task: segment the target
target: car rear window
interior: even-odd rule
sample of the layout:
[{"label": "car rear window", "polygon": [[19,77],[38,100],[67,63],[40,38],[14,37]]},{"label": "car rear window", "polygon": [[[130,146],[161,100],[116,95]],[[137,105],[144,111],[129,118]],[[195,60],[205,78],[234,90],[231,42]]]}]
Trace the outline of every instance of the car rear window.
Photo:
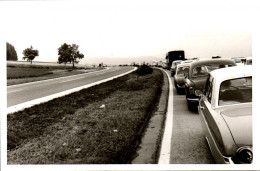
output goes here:
[{"label": "car rear window", "polygon": [[189,72],[189,67],[185,66],[186,67],[178,67],[177,70],[177,75],[184,75]]},{"label": "car rear window", "polygon": [[244,78],[240,78],[223,81],[220,86],[219,97],[219,106],[229,105],[234,104],[241,103],[245,103],[252,102],[252,77],[242,77]]},{"label": "car rear window", "polygon": [[224,68],[229,67],[233,66],[232,65],[220,64],[209,64],[202,66],[198,66],[193,69],[192,76],[194,77],[198,77],[208,75],[208,73],[216,69]]}]

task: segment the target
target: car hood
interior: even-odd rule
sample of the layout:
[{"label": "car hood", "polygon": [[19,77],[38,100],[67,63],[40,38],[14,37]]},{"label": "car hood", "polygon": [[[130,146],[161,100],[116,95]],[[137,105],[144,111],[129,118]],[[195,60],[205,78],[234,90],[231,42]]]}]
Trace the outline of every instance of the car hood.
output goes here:
[{"label": "car hood", "polygon": [[220,112],[222,116],[227,124],[234,140],[238,147],[245,146],[251,146],[252,144],[252,107],[248,106],[246,107],[240,108],[236,108],[224,110]]}]

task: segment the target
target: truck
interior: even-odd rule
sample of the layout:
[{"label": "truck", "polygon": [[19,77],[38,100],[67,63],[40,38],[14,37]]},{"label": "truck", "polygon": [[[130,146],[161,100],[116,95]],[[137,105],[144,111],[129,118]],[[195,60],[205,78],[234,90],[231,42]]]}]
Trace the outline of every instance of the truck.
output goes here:
[{"label": "truck", "polygon": [[185,57],[185,55],[184,50],[175,50],[173,51],[169,51],[166,55],[166,59],[167,69],[170,69],[172,65],[172,62],[176,60],[186,60]]}]

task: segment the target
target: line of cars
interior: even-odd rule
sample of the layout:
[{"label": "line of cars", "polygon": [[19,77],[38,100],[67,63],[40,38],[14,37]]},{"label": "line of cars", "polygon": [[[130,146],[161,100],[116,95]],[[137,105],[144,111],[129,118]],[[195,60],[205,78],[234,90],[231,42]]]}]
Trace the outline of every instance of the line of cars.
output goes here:
[{"label": "line of cars", "polygon": [[253,162],[252,128],[252,65],[238,66],[236,64],[233,60],[227,59],[204,59],[206,60],[182,61],[176,65],[173,76],[174,76],[174,84],[178,94],[185,94],[189,110],[198,109],[199,116],[201,120],[202,127],[204,131],[206,139],[216,163],[236,163],[249,164]]}]

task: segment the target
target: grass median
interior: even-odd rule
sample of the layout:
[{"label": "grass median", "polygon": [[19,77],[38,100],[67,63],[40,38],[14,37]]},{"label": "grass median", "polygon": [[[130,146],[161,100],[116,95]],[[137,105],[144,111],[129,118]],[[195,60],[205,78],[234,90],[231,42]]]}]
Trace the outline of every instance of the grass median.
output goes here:
[{"label": "grass median", "polygon": [[8,164],[122,164],[130,162],[138,144],[145,127],[152,114],[156,109],[156,104],[160,95],[163,82],[163,73],[155,68],[151,74],[139,75],[135,72],[111,81],[59,98],[53,100],[46,103],[40,104],[8,116],[7,143],[8,147]]}]

